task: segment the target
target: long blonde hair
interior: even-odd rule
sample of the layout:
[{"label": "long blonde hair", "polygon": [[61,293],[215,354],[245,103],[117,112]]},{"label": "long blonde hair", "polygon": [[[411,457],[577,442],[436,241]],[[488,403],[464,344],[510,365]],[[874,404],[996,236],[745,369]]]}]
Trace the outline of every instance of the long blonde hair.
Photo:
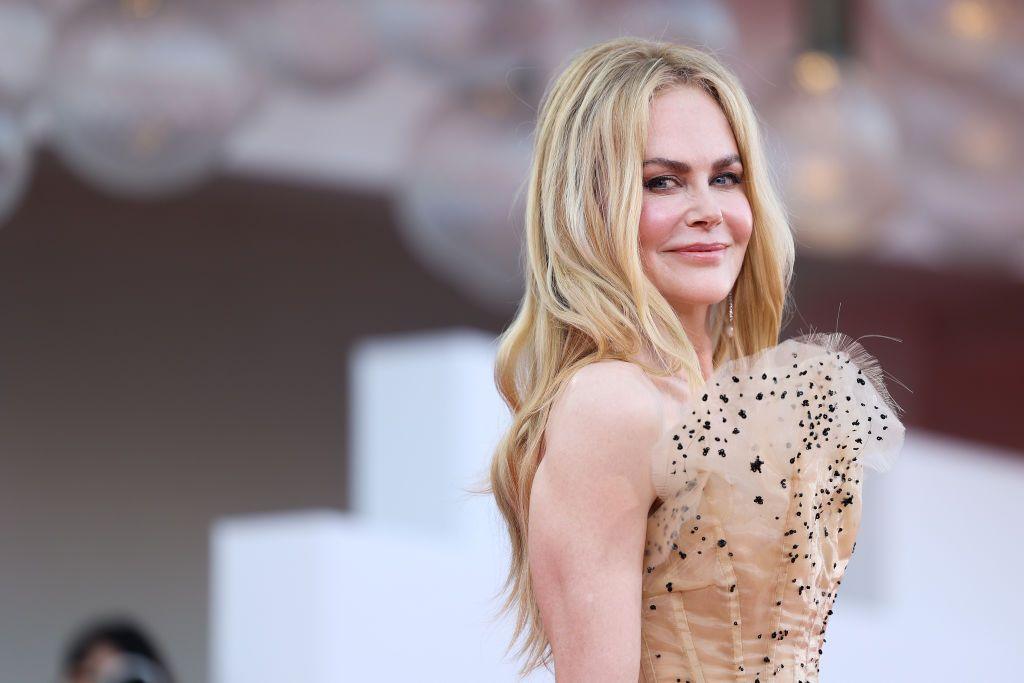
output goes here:
[{"label": "long blonde hair", "polygon": [[533,159],[528,182],[525,223],[525,293],[514,320],[500,336],[493,378],[512,415],[511,424],[493,452],[488,486],[474,493],[492,493],[505,522],[511,543],[511,563],[501,592],[508,593],[499,612],[516,611],[515,629],[505,654],[522,638],[516,657],[525,657],[520,677],[552,662],[552,652],[533,593],[527,551],[530,494],[550,406],[559,388],[578,368],[603,359],[629,359],[644,349],[657,362],[655,367],[638,361],[646,372],[661,376],[683,372],[693,388],[705,384],[694,349],[672,307],[648,279],[641,264],[638,233],[642,199],[642,169],[652,98],[665,88],[682,84],[702,88],[718,102],[731,126],[745,172],[745,185],[753,216],[753,230],[734,290],[735,336],[723,335],[722,302],[712,307],[713,365],[777,344],[793,269],[794,241],[765,158],[757,118],[737,78],[714,57],[692,47],[633,38],[619,38],[593,46],[577,55],[545,91],[536,126]]}]

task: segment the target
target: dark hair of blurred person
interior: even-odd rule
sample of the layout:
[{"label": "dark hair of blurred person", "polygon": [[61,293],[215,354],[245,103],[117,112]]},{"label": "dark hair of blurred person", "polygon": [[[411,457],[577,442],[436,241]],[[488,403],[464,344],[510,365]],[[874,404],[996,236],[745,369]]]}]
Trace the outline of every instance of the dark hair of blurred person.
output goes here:
[{"label": "dark hair of blurred person", "polygon": [[66,648],[61,667],[62,683],[173,683],[174,679],[152,638],[137,622],[125,617],[106,617],[93,621],[82,628],[73,636]]}]

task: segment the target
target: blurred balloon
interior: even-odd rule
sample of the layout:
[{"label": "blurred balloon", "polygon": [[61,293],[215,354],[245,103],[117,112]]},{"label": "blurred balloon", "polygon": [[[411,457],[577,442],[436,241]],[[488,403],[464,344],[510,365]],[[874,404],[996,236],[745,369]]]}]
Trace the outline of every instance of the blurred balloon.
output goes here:
[{"label": "blurred balloon", "polygon": [[960,75],[978,77],[1018,98],[1024,97],[1024,10],[1019,0],[873,0],[883,21],[893,29],[900,44],[928,62]]},{"label": "blurred balloon", "polygon": [[285,84],[314,89],[336,89],[358,81],[377,65],[380,58],[375,31],[364,2],[329,0],[244,0],[232,4],[228,20],[244,48],[275,77]]},{"label": "blurred balloon", "polygon": [[0,225],[8,218],[17,206],[26,188],[30,172],[31,159],[29,145],[23,129],[12,116],[0,112]]},{"label": "blurred balloon", "polygon": [[225,139],[254,104],[258,92],[252,78],[230,46],[181,3],[152,0],[94,1],[69,18],[58,43],[49,84],[54,141],[59,152],[72,168],[102,188],[115,193],[144,196],[177,192],[193,185],[215,168]]},{"label": "blurred balloon", "polygon": [[594,38],[603,39],[626,35],[631,35],[660,41],[679,42],[714,51],[729,50],[737,46],[737,30],[729,10],[724,4],[713,0],[633,0],[625,2],[618,0],[577,0],[589,19],[590,29]]},{"label": "blurred balloon", "polygon": [[[904,144],[901,159],[908,174],[904,215],[896,218],[886,241],[900,257],[986,269],[1004,265],[1017,272],[1022,241],[1021,217],[1024,213],[1024,195],[1018,192],[1024,172],[1024,140],[1020,98],[981,73],[953,65],[943,57],[939,62],[925,58],[877,12],[868,14],[861,47],[865,61],[874,70],[886,92],[886,99],[901,127]],[[966,22],[972,11],[982,9],[973,32],[981,37],[1006,28],[990,26],[986,6],[967,3],[952,11],[966,13],[956,20]]]},{"label": "blurred balloon", "polygon": [[1011,239],[1021,234],[1021,222],[1024,215],[1024,195],[1020,190],[1024,169],[1024,136],[1019,109],[997,98],[987,98],[919,72],[911,79],[904,80],[890,95],[905,124],[907,138],[913,145],[914,182],[908,187],[916,204],[922,206],[934,223],[955,236],[959,245],[956,253],[961,256],[971,252],[996,256]]},{"label": "blurred balloon", "polygon": [[22,2],[0,3],[0,106],[9,109],[23,110],[38,91],[53,38],[50,21],[46,14],[33,4]]},{"label": "blurred balloon", "polygon": [[502,311],[514,303],[523,289],[519,260],[525,199],[525,190],[531,155],[532,113],[504,88],[468,91],[456,102],[441,109],[425,122],[405,166],[408,170],[396,195],[401,235],[411,249],[428,266],[458,286],[462,292],[480,303]]},{"label": "blurred balloon", "polygon": [[548,68],[553,71],[576,52],[596,44],[616,37],[631,36],[660,41],[681,43],[716,51],[731,51],[738,45],[738,30],[727,6],[711,0],[569,0],[555,5],[550,9],[555,15],[549,23],[554,30],[548,33]]},{"label": "blurred balloon", "polygon": [[523,0],[519,2],[506,2],[499,0],[377,0],[371,3],[374,17],[387,50],[405,63],[457,79],[475,80],[482,73],[492,73],[521,64],[536,46],[547,16],[542,10],[542,0]]},{"label": "blurred balloon", "polygon": [[88,3],[91,0],[36,0],[35,4],[53,18],[60,19],[75,12],[82,6]]},{"label": "blurred balloon", "polygon": [[766,129],[770,152],[783,172],[784,195],[791,211],[799,245],[839,254],[869,250],[875,245],[883,216],[898,202],[903,184],[897,181],[906,171],[897,168],[899,137],[888,109],[874,93],[865,73],[853,63],[840,63],[826,53],[805,52],[793,63],[793,92],[781,92],[777,101],[765,108],[770,125]]},{"label": "blurred balloon", "polygon": [[538,34],[539,45],[525,58],[527,68],[540,71],[536,79],[542,86],[529,101],[537,103],[544,84],[564,68],[573,57],[586,48],[614,38],[627,36],[703,47],[715,52],[731,52],[739,43],[737,27],[728,8],[722,4],[707,0],[567,0],[547,4],[547,18]]}]

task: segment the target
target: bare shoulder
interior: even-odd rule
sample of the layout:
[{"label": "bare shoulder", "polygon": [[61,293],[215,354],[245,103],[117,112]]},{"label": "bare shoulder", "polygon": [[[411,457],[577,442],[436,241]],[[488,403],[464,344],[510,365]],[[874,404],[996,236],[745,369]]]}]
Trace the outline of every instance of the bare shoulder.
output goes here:
[{"label": "bare shoulder", "polygon": [[571,468],[576,471],[584,467],[596,477],[611,474],[627,475],[639,484],[649,485],[650,454],[663,432],[664,398],[642,369],[631,363],[615,360],[602,360],[588,365],[575,372],[560,392],[552,406],[545,431],[545,460],[552,454],[555,461],[548,466]]},{"label": "bare shoulder", "polygon": [[552,406],[548,426],[554,431],[583,427],[604,430],[614,427],[626,427],[632,431],[651,432],[659,426],[663,412],[663,400],[655,385],[638,366],[624,361],[614,360],[604,360],[587,365],[575,372],[568,380]]}]

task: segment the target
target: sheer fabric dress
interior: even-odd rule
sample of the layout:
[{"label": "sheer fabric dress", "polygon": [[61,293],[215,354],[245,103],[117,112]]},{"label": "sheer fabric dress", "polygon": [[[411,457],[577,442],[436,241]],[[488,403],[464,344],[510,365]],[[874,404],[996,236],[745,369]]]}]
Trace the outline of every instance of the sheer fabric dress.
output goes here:
[{"label": "sheer fabric dress", "polygon": [[643,576],[641,683],[816,682],[826,629],[844,572],[853,552],[861,515],[861,492],[864,468],[886,471],[903,445],[905,431],[885,386],[881,366],[860,344],[842,333],[813,333],[791,339],[747,357],[725,363],[717,369],[701,394],[692,397],[651,464],[659,500],[649,514]]}]

